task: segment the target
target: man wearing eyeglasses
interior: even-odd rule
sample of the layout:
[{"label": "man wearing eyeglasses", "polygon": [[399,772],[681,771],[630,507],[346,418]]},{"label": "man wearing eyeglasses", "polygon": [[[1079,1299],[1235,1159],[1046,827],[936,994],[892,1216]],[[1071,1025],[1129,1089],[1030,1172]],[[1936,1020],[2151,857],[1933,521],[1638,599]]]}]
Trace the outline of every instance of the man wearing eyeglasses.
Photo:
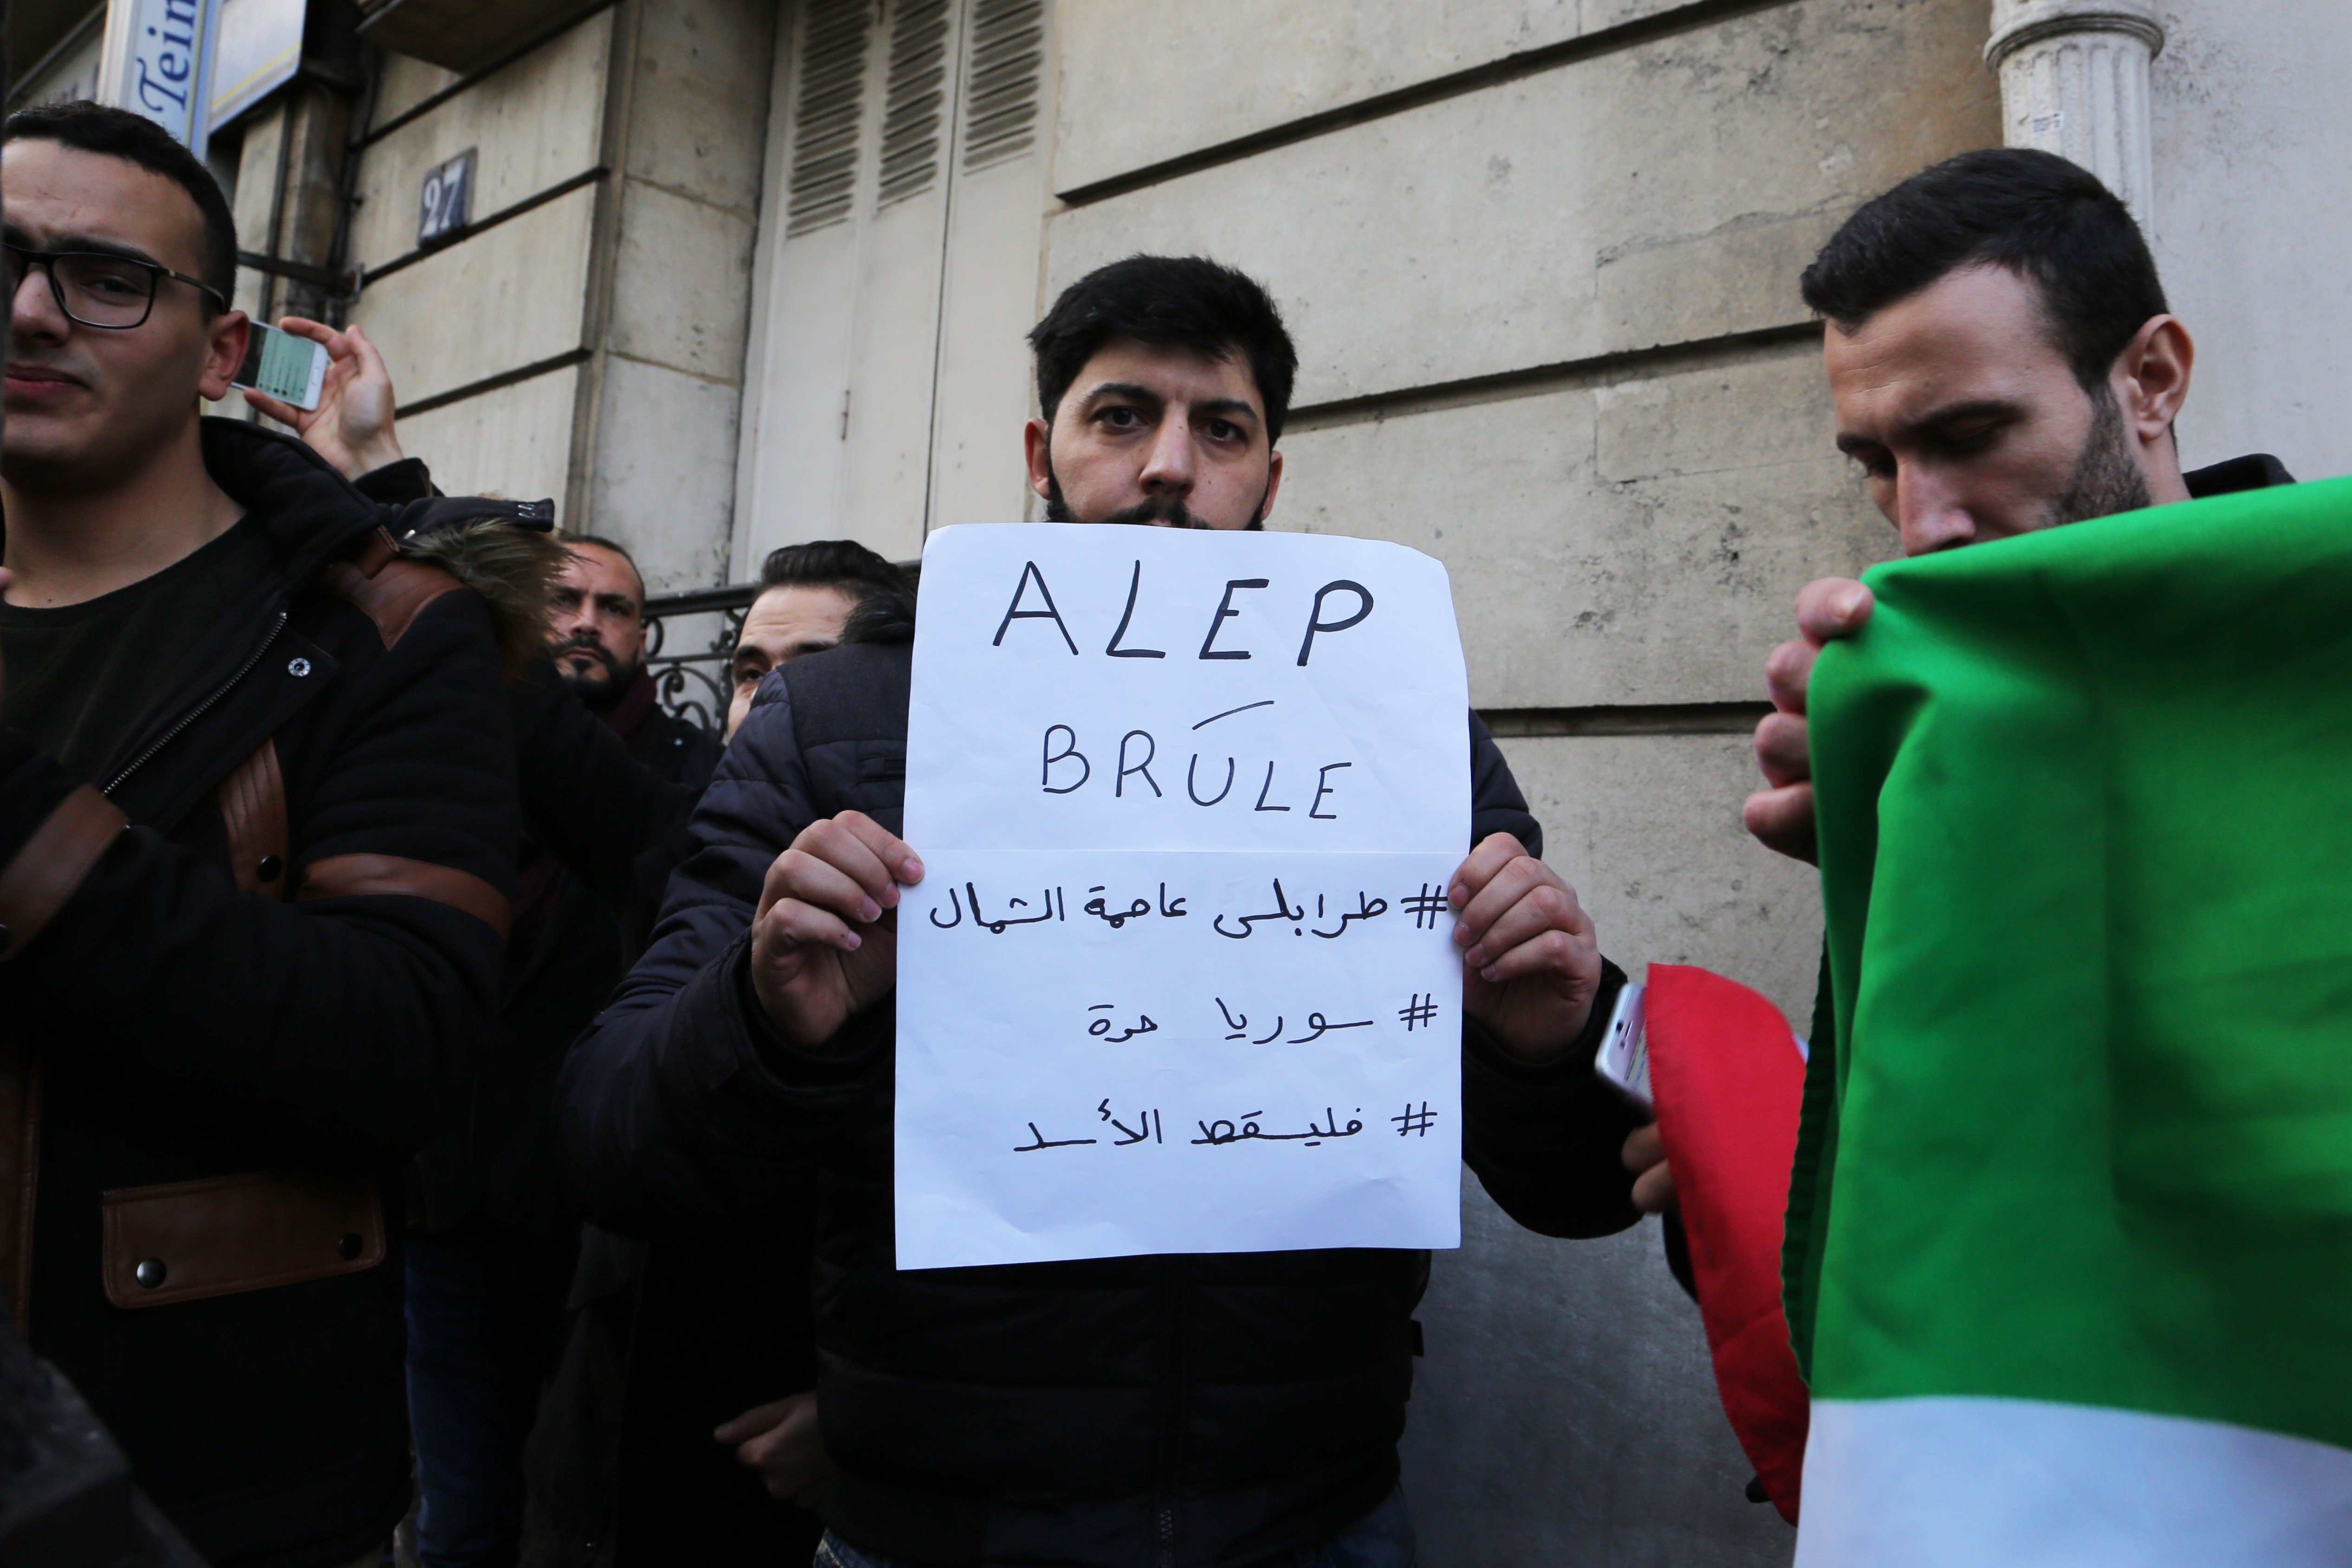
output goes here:
[{"label": "man wearing eyeglasses", "polygon": [[303,445],[246,423],[198,418],[199,399],[225,396],[249,331],[228,303],[237,254],[230,210],[206,170],[160,129],[124,111],[76,103],[13,115],[0,135],[9,331],[0,478],[0,1291],[17,1331],[75,1384],[120,1441],[146,1491],[208,1563],[324,1568],[377,1557],[410,1499],[397,1215],[386,1212],[393,1176],[428,1136],[487,1024],[499,976],[517,835],[513,743],[495,628],[507,616],[518,647],[537,640],[535,589],[486,567],[485,527],[515,555],[515,503],[434,500],[379,506]]}]

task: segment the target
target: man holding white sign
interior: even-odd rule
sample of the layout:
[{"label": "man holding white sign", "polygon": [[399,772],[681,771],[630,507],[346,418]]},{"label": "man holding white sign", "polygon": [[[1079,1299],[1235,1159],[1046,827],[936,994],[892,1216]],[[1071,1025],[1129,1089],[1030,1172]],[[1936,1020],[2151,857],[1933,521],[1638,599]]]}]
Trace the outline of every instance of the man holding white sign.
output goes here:
[{"label": "man holding white sign", "polygon": [[[1426,1253],[1457,1234],[1457,1148],[1507,1211],[1548,1235],[1607,1235],[1634,1220],[1618,1147],[1642,1117],[1592,1076],[1592,1051],[1622,975],[1603,961],[1572,890],[1537,858],[1540,834],[1499,753],[1467,706],[1443,568],[1406,549],[1351,540],[977,527],[943,531],[928,554],[919,647],[855,641],[771,677],[696,818],[701,852],[674,884],[661,935],[566,1070],[572,1137],[583,1180],[633,1198],[759,1209],[814,1166],[824,1190],[817,1268],[822,1426],[835,1465],[821,1564],[1409,1565],[1414,1548],[1395,1478]],[[1055,520],[1255,531],[1275,501],[1295,354],[1270,300],[1248,278],[1205,261],[1133,258],[1074,284],[1035,331],[1042,416],[1026,432],[1031,479]]]}]

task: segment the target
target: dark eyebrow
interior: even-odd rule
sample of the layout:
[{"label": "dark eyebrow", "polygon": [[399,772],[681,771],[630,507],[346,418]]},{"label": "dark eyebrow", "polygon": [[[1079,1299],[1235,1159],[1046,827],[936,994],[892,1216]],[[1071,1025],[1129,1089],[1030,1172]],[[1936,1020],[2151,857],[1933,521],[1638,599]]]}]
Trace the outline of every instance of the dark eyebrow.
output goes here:
[{"label": "dark eyebrow", "polygon": [[1192,405],[1194,412],[1227,418],[1238,416],[1255,423],[1259,417],[1257,409],[1244,398],[1226,398],[1202,401]]},{"label": "dark eyebrow", "polygon": [[625,610],[634,616],[637,606],[628,596],[615,593],[604,593],[596,595],[596,601],[600,608],[607,610]]},{"label": "dark eyebrow", "polygon": [[163,262],[136,247],[119,242],[84,236],[70,235],[54,238],[42,245],[32,244],[28,236],[15,225],[10,224],[0,229],[0,237],[7,244],[24,249],[103,254],[170,270]]},{"label": "dark eyebrow", "polygon": [[1163,405],[1165,400],[1160,395],[1139,384],[1110,382],[1098,384],[1087,390],[1081,400],[1083,405],[1090,406],[1106,398],[1120,397],[1154,405]]}]

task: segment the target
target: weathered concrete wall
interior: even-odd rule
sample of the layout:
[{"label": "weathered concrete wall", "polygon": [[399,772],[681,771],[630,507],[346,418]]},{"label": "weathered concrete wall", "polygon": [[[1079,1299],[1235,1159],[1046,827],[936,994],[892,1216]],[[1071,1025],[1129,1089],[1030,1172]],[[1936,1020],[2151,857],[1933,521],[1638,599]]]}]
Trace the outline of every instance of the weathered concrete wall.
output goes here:
[{"label": "weathered concrete wall", "polygon": [[[1819,896],[1811,873],[1753,847],[1738,826],[1761,664],[1804,580],[1878,559],[1894,542],[1829,444],[1829,406],[1795,273],[1856,203],[1938,156],[1999,141],[1997,89],[1981,63],[1987,0],[1811,0],[1732,9],[1629,0],[1436,0],[1423,5],[1307,7],[1244,0],[1212,10],[1071,3],[1063,7],[1055,186],[1068,205],[1047,226],[1046,293],[1104,260],[1139,249],[1206,252],[1255,273],[1283,302],[1304,359],[1276,526],[1390,537],[1438,554],[1453,574],[1476,705],[1489,711],[1548,834],[1548,858],[1576,884],[1620,963],[1696,962],[1757,984],[1804,1026],[1819,951]],[[1664,1271],[1654,1224],[1606,1243],[1557,1243],[1517,1230],[1469,1182],[1464,1249],[1437,1258],[1407,1449],[1407,1487],[1432,1564],[1767,1564],[1788,1561],[1791,1533],[1740,1494],[1748,1475],[1717,1405],[1695,1316]]]},{"label": "weathered concrete wall", "polygon": [[[378,127],[432,105],[370,142],[362,162],[352,253],[370,269],[404,263],[370,284],[353,315],[384,349],[402,401],[405,446],[432,463],[445,488],[560,498],[562,521],[614,537],[637,553],[652,591],[709,585],[726,578],[736,441],[774,16],[772,0],[625,0],[436,103],[459,79],[419,61],[389,57],[376,99]],[[470,146],[477,149],[475,223],[508,216],[423,257],[415,257],[418,190],[425,171]]]},{"label": "weathered concrete wall", "polygon": [[529,210],[416,258],[369,284],[352,314],[385,353],[404,412],[400,429],[405,449],[426,459],[446,489],[562,499],[566,493],[597,198],[593,172],[598,167],[614,13],[605,10],[400,124],[404,117],[460,82],[455,73],[402,56],[386,56],[376,91],[373,125],[394,127],[368,142],[360,164],[350,254],[371,272],[415,255],[421,184],[426,171],[469,147],[477,149],[473,216],[478,222],[568,186]]},{"label": "weathered concrete wall", "polygon": [[583,525],[631,547],[653,592],[712,585],[728,580],[738,435],[775,20],[772,0],[647,0],[621,7],[619,26],[635,29],[621,55],[631,79],[616,104],[612,159],[619,171],[603,321],[574,430],[572,510]]},{"label": "weathered concrete wall", "polygon": [[2178,426],[2185,461],[2193,466],[2259,449],[2275,453],[2301,478],[2352,472],[2352,384],[2340,350],[2352,337],[2352,213],[2342,200],[2343,149],[2352,145],[2352,19],[2332,0],[2252,5],[2223,0],[2170,0],[2160,7],[2168,39],[2153,67],[2154,246],[2173,307],[2191,329],[2199,349],[2190,398]]}]

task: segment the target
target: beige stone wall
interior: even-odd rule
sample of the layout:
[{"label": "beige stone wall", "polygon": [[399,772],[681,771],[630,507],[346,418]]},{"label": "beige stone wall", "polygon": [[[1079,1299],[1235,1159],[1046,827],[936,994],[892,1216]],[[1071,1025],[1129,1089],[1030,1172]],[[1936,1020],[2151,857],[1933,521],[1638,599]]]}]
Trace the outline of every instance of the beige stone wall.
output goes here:
[{"label": "beige stone wall", "polygon": [[[565,500],[598,187],[592,178],[599,160],[614,12],[594,15],[538,49],[468,84],[446,69],[397,55],[384,57],[371,130],[359,167],[350,256],[370,274],[406,262],[366,285],[352,314],[384,352],[403,408],[402,439],[448,489]],[[417,258],[419,192],[425,171],[470,147],[477,149],[473,212],[478,221],[568,186],[572,189],[516,216]]]}]

